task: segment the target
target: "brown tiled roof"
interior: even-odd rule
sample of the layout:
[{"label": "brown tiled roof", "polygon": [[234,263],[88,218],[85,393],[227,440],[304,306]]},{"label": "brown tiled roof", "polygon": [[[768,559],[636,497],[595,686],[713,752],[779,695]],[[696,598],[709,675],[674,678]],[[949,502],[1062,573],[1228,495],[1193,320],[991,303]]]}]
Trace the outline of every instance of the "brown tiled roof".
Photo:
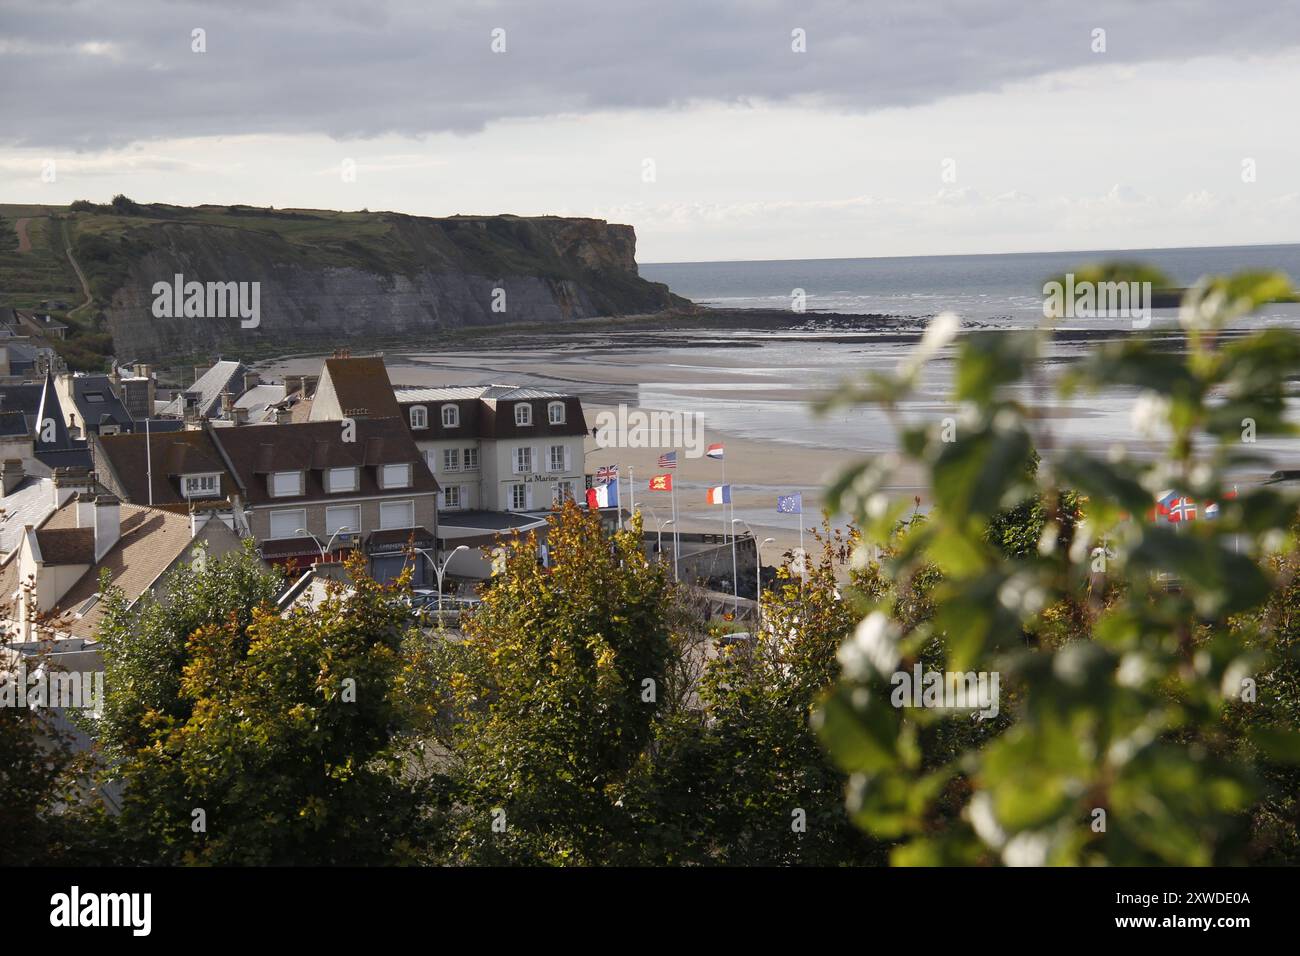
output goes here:
[{"label": "brown tiled roof", "polygon": [[332,383],[343,415],[364,415],[369,418],[389,418],[401,415],[385,365],[383,357],[333,358],[325,360],[323,378],[327,375]]},{"label": "brown tiled roof", "polygon": [[[343,422],[330,421],[234,427],[214,430],[214,437],[242,481],[249,505],[277,504],[337,497],[355,497],[399,494],[435,493],[439,487],[401,418],[356,419],[354,441],[343,442]],[[305,471],[304,495],[287,498],[270,498],[266,477],[271,471]],[[328,468],[359,467],[359,490],[331,496],[324,489],[324,474]],[[403,463],[412,465],[412,485],[397,492],[386,492],[378,486],[378,466]]]},{"label": "brown tiled roof", "polygon": [[[156,506],[187,505],[187,500],[181,493],[180,475],[215,472],[221,474],[221,491],[223,498],[238,491],[238,486],[224,464],[220,452],[213,443],[208,429],[146,434],[142,432],[99,437],[93,443],[95,467],[100,474],[114,476],[124,499],[137,504],[150,503],[148,476],[152,457],[152,503]],[[246,426],[266,429],[273,426]],[[146,439],[150,451],[146,455]]]},{"label": "brown tiled roof", "polygon": [[73,565],[94,563],[95,541],[93,528],[61,527],[50,527],[46,526],[35,532],[43,563],[47,565]]},{"label": "brown tiled roof", "polygon": [[[221,472],[223,498],[233,493],[244,494],[249,505],[328,499],[323,483],[325,470],[337,467],[360,467],[359,490],[344,494],[349,497],[385,495],[378,485],[378,465],[411,463],[413,483],[399,494],[434,493],[439,489],[403,420],[396,418],[355,420],[354,442],[343,442],[343,422],[333,421],[254,425],[190,431],[150,436],[153,453],[153,502],[155,507],[185,506],[186,500],[181,493],[180,474],[198,472]],[[102,474],[114,474],[124,499],[139,504],[149,501],[144,435],[138,433],[100,438],[97,443],[96,465]],[[270,498],[266,476],[273,471],[306,471],[305,494],[291,498]]]},{"label": "brown tiled roof", "polygon": [[[402,416],[409,422],[409,409],[420,404],[427,408],[427,428],[410,430],[417,440],[497,438],[559,437],[585,435],[587,431],[580,399],[574,396],[491,401],[480,398],[460,398],[452,400],[411,400],[401,402]],[[514,409],[517,404],[531,404],[533,411],[531,427],[515,425]],[[443,427],[441,408],[450,404],[459,407],[459,427]],[[550,423],[547,405],[560,400],[565,406],[565,422],[557,425]]]},{"label": "brown tiled roof", "polygon": [[[136,601],[183,554],[192,541],[188,517],[160,510],[121,504],[121,534],[118,542],[97,565],[90,567],[64,595],[55,609],[46,609],[58,618],[53,626],[76,637],[93,638],[103,614],[103,602],[98,602],[79,618],[75,616],[76,609],[99,591],[99,576],[102,569],[109,570],[112,585],[121,588],[128,601]],[[48,536],[62,537],[68,533],[90,532],[93,549],[93,531],[76,528],[76,506],[74,500],[52,513],[37,533],[45,557],[45,541]],[[0,567],[0,603],[10,615],[16,613],[11,597],[18,587],[18,561],[16,556]],[[93,561],[93,550],[86,562]]]},{"label": "brown tiled roof", "polygon": [[[587,430],[580,399],[570,396],[562,399],[533,399],[484,402],[483,423],[483,437],[502,438],[536,438],[587,435]],[[565,423],[553,426],[549,421],[547,406],[553,401],[562,401],[565,406]],[[527,404],[532,406],[532,426],[515,425],[515,405]]]}]

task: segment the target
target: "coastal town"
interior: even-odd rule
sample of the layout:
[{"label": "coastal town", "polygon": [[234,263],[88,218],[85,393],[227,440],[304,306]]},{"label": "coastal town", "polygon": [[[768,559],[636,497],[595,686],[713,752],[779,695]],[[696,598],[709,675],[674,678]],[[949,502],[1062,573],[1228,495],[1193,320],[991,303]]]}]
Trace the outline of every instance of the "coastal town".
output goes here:
[{"label": "coastal town", "polygon": [[[102,374],[66,372],[47,351],[30,369],[12,362],[0,385],[4,496],[0,504],[0,589],[9,603],[3,625],[7,643],[93,656],[104,578],[131,601],[163,592],[169,571],[184,563],[219,557],[252,541],[259,559],[286,572],[285,607],[311,591],[312,582],[338,578],[349,555],[360,554],[375,581],[390,582],[406,571],[416,593],[440,606],[444,597],[472,601],[475,588],[492,574],[492,552],[504,537],[532,534],[545,565],[547,517],[564,500],[592,506],[612,528],[631,517],[619,498],[634,503],[633,476],[619,477],[616,448],[599,449],[584,416],[581,397],[541,389],[506,385],[410,387],[392,383],[383,355],[355,356],[343,350],[322,361],[319,373],[270,381],[235,359],[193,369],[193,382],[184,388],[160,389],[154,367],[139,362]],[[733,620],[753,612],[757,552],[752,534],[664,533],[662,525],[643,533],[647,555],[673,563],[674,578],[712,587],[718,612]],[[605,457],[593,472],[585,465],[594,451]],[[747,579],[741,598],[736,573]]]}]

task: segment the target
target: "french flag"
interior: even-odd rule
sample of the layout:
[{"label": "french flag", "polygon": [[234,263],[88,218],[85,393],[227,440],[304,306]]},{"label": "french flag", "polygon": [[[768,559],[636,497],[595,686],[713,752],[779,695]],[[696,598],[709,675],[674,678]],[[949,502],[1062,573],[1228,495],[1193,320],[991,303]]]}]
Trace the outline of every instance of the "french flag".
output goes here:
[{"label": "french flag", "polygon": [[716,443],[708,446],[706,453],[707,457],[717,460],[724,460],[724,445],[720,443]]},{"label": "french flag", "polygon": [[707,491],[707,500],[709,504],[729,504],[731,500],[730,484],[710,487]]},{"label": "french flag", "polygon": [[587,505],[589,509],[609,508],[618,507],[619,502],[618,495],[618,485],[616,481],[611,483],[595,486],[587,490]]}]

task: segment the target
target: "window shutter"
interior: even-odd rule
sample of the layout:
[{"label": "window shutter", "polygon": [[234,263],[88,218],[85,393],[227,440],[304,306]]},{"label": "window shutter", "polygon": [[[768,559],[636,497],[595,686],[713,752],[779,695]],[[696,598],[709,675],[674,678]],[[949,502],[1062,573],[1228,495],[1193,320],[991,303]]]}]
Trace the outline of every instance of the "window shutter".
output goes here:
[{"label": "window shutter", "polygon": [[565,445],[563,459],[565,474],[570,473],[572,469],[571,460],[571,448],[567,445]]}]

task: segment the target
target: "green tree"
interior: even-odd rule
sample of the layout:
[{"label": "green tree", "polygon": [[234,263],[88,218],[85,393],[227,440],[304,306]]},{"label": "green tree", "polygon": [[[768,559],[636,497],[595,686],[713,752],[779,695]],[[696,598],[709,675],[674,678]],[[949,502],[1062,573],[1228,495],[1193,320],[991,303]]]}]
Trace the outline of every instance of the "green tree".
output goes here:
[{"label": "green tree", "polygon": [[413,670],[425,672],[432,708],[446,716],[427,725],[439,738],[449,833],[445,858],[458,863],[625,863],[636,850],[638,821],[624,803],[629,777],[646,756],[671,653],[667,621],[669,586],[662,565],[650,563],[641,550],[639,520],[628,530],[605,535],[597,517],[568,502],[551,520],[547,540],[552,567],[540,566],[535,535],[511,538],[502,545],[497,571],[480,607],[464,626],[464,641],[439,644],[414,660]]},{"label": "green tree", "polygon": [[[333,589],[321,605],[280,614],[268,600],[278,587],[279,575],[262,571],[248,552],[184,570],[168,589],[187,598],[148,606],[139,616],[125,611],[116,595],[104,628],[106,669],[116,702],[104,732],[105,749],[124,791],[122,812],[113,825],[116,842],[139,862],[226,864],[320,864],[400,862],[414,859],[414,846],[424,842],[420,775],[408,772],[399,704],[400,649],[410,623],[409,609],[400,599],[405,582],[383,587],[366,576],[359,560],[350,565],[350,587]],[[132,675],[150,671],[150,660],[157,675],[134,685]]]},{"label": "green tree", "polygon": [[723,640],[720,635],[699,650],[707,657],[692,703],[662,715],[653,756],[635,796],[638,812],[648,821],[642,845],[648,862],[744,865],[839,865],[883,862],[884,846],[855,829],[843,806],[846,775],[831,763],[808,724],[817,700],[838,676],[837,648],[856,620],[854,608],[840,597],[839,578],[846,573],[847,539],[828,530],[802,576],[787,563],[778,569],[779,586],[763,595],[762,623],[743,640]]}]

